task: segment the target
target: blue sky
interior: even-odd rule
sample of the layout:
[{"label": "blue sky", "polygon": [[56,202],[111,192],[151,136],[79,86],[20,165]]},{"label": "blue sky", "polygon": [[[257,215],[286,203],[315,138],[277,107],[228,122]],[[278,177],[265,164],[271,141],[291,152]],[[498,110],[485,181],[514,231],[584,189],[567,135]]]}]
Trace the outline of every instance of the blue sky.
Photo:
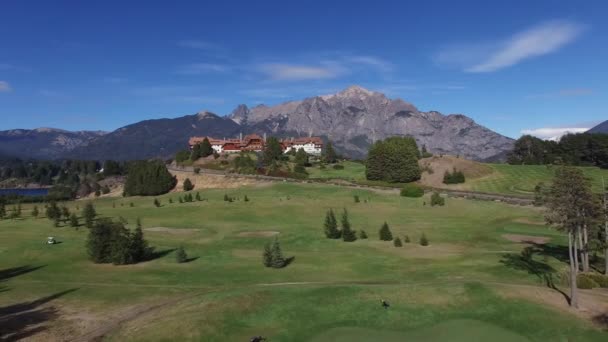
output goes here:
[{"label": "blue sky", "polygon": [[514,138],[524,131],[551,137],[566,128],[585,128],[608,118],[608,1],[366,1],[232,1],[228,2],[192,1],[30,1],[7,0],[0,3],[0,129],[46,127],[111,130],[144,119],[181,116],[206,109],[224,116],[241,102],[251,106],[261,103],[271,104],[334,92],[354,84],[411,102],[421,109],[466,114],[487,127]]}]

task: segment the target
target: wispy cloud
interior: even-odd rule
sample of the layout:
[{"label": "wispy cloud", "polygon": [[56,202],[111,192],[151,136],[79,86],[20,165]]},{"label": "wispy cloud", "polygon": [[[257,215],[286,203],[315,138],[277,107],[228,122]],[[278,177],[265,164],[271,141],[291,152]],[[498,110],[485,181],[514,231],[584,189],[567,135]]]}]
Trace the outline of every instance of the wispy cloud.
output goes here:
[{"label": "wispy cloud", "polygon": [[549,127],[533,129],[525,129],[521,131],[521,134],[526,135],[531,135],[537,137],[541,139],[550,140],[558,140],[564,135],[570,133],[581,133],[585,132],[593,126],[586,126],[584,127]]},{"label": "wispy cloud", "polygon": [[221,73],[229,71],[232,68],[226,65],[209,63],[193,63],[179,67],[176,73],[186,75],[195,75],[209,73]]},{"label": "wispy cloud", "polygon": [[12,89],[10,85],[7,81],[0,81],[0,92],[8,92],[12,91]]},{"label": "wispy cloud", "polygon": [[537,94],[533,94],[526,97],[526,98],[531,99],[547,99],[560,98],[575,97],[586,96],[594,94],[594,90],[589,88],[571,88],[569,89],[562,89],[557,91]]},{"label": "wispy cloud", "polygon": [[433,57],[437,63],[447,65],[458,65],[464,68],[464,71],[474,73],[483,73],[492,72],[509,67],[528,59],[552,53],[556,51],[575,40],[584,30],[584,25],[569,21],[557,20],[542,23],[530,29],[517,33],[506,39],[498,42],[455,45],[445,48]]},{"label": "wispy cloud", "polygon": [[337,63],[329,62],[324,62],[322,65],[284,64],[280,63],[262,64],[257,67],[258,71],[264,74],[272,80],[279,81],[291,81],[312,80],[333,79],[345,73],[346,71],[344,67]]},{"label": "wispy cloud", "polygon": [[359,64],[371,67],[376,69],[382,72],[391,72],[394,68],[393,64],[380,58],[372,56],[353,56],[345,59],[352,63]]}]

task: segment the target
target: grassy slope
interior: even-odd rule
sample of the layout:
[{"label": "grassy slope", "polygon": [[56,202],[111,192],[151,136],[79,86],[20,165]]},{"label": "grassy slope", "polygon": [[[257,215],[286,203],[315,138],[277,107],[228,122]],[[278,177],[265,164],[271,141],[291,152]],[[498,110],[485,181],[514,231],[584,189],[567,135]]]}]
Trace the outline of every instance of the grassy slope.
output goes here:
[{"label": "grassy slope", "polygon": [[[377,329],[411,334],[413,329],[423,332],[442,322],[464,319],[485,321],[477,329],[484,330],[486,324],[533,340],[562,339],[603,340],[606,336],[573,316],[522,300],[507,300],[494,290],[494,282],[541,286],[535,276],[506,267],[501,261],[504,251],[519,252],[523,246],[508,241],[501,236],[506,233],[552,236],[555,242],[563,243],[562,236],[542,226],[520,223],[522,218],[540,222],[543,214],[533,209],[512,207],[494,203],[451,199],[443,209],[421,205],[429,198],[411,199],[365,191],[317,185],[278,184],[271,187],[202,191],[205,202],[177,204],[177,194],[161,196],[162,208],[154,208],[151,198],[102,199],[95,202],[102,216],[123,217],[131,223],[142,216],[144,227],[194,228],[199,231],[187,233],[146,232],[147,239],[159,250],[171,250],[181,244],[195,260],[186,264],[175,264],[173,251],[161,258],[137,265],[125,266],[95,265],[87,261],[84,248],[86,229],[55,228],[47,219],[11,221],[0,221],[0,269],[28,265],[45,267],[1,282],[0,307],[32,300],[72,288],[78,289],[52,302],[64,311],[84,312],[94,316],[96,324],[130,307],[186,295],[192,298],[128,323],[110,336],[110,340],[175,340],[240,341],[258,333],[269,336],[275,341],[328,340],[334,328],[366,328],[373,335]],[[354,229],[366,229],[371,239],[348,243],[323,239],[321,228],[325,211],[329,208],[348,208]],[[282,270],[266,269],[261,264],[261,249],[270,237],[244,238],[237,235],[244,231],[278,231],[285,255],[297,257],[293,264]],[[412,242],[399,249],[388,243],[377,241],[377,230],[384,220],[388,221],[394,234],[402,237],[407,234],[416,242],[423,231],[431,240],[431,247],[422,247]],[[65,319],[54,324],[53,330],[70,331],[82,321]],[[246,193],[251,201],[222,202],[225,193],[242,198]],[[322,282],[304,285],[265,286],[261,284],[287,282]],[[379,306],[379,298],[387,298],[393,306],[385,312]],[[47,236],[55,236],[63,243],[53,246],[44,245]],[[465,329],[459,332],[452,328],[454,336],[466,338]],[[556,259],[547,257],[557,269],[562,267]],[[358,194],[363,202],[354,204],[353,194]],[[69,203],[73,209],[85,203]],[[502,333],[492,333],[498,339]]]}]

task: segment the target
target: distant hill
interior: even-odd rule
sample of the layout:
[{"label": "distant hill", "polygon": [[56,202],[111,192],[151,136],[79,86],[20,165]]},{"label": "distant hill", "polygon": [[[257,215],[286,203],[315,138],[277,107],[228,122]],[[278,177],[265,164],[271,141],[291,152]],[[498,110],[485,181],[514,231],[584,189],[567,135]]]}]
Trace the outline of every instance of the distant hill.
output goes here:
[{"label": "distant hill", "polygon": [[103,136],[107,132],[97,131],[83,131],[73,132],[51,128],[39,128],[34,130],[18,129],[0,131],[0,155],[23,158],[48,159],[54,159],[63,156],[78,147],[88,144],[91,140]]},{"label": "distant hill", "polygon": [[48,159],[69,158],[105,160],[110,159],[122,160],[171,157],[178,150],[186,148],[190,136],[208,135],[220,138],[236,136],[240,133],[253,133],[275,135],[280,137],[319,136],[332,141],[341,154],[354,158],[364,158],[370,145],[375,141],[392,136],[413,136],[421,148],[424,144],[431,153],[459,155],[468,159],[483,160],[503,160],[506,152],[512,149],[514,141],[474,122],[471,118],[461,114],[444,115],[436,111],[422,112],[413,105],[400,99],[390,99],[378,92],[368,90],[358,86],[352,86],[338,93],[313,97],[272,106],[259,105],[251,108],[241,104],[230,114],[224,117],[206,111],[171,119],[146,120],[123,127],[109,133],[101,132],[71,132],[54,129],[14,130],[0,132],[0,154],[17,155],[26,158]]},{"label": "distant hill", "polygon": [[608,134],[608,120],[601,123],[587,131],[589,133],[601,133]]}]

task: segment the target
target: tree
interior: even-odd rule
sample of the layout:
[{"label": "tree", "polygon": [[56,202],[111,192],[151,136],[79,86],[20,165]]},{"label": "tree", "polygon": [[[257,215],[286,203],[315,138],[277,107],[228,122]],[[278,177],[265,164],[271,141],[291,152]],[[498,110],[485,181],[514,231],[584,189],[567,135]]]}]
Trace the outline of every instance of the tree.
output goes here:
[{"label": "tree", "polygon": [[271,246],[271,252],[272,258],[271,263],[271,267],[276,268],[282,268],[286,265],[286,261],[283,255],[278,238],[276,236]]},{"label": "tree", "polygon": [[194,186],[189,178],[186,178],[183,183],[183,190],[186,191],[190,191],[194,189]]},{"label": "tree", "polygon": [[444,184],[455,184],[464,183],[465,181],[465,177],[463,172],[455,169],[454,168],[452,173],[446,170],[444,174],[443,181]]},{"label": "tree", "polygon": [[322,161],[326,163],[332,164],[337,162],[337,155],[335,151],[331,142],[332,141],[328,141],[325,145],[322,151]]},{"label": "tree", "polygon": [[214,151],[211,144],[207,137],[206,136],[200,145],[200,153],[201,157],[206,157],[211,155],[215,152]]},{"label": "tree", "polygon": [[96,224],[92,226],[89,232],[86,244],[88,256],[95,263],[105,263],[110,262],[111,240],[112,228],[115,223],[108,219],[100,219]]},{"label": "tree", "polygon": [[246,194],[244,197],[244,202],[248,202],[249,200],[248,196]]},{"label": "tree", "polygon": [[429,242],[425,234],[423,233],[420,239],[420,245],[423,246],[428,246],[429,244]]},{"label": "tree", "polygon": [[437,192],[433,192],[433,193],[431,196],[431,206],[444,206],[445,204],[445,199]]},{"label": "tree", "polygon": [[38,206],[35,205],[33,208],[31,213],[32,217],[37,218],[39,214]]},{"label": "tree", "polygon": [[348,242],[352,242],[357,240],[356,234],[354,230],[351,229],[350,223],[348,217],[348,213],[346,209],[344,209],[341,218],[342,235],[343,241]]},{"label": "tree", "polygon": [[202,199],[199,192],[197,192],[196,195],[196,197],[195,197],[197,201],[201,201]]},{"label": "tree", "polygon": [[150,250],[147,246],[147,242],[143,239],[143,234],[141,230],[141,226],[138,222],[138,227],[132,235],[122,221],[115,221],[105,218],[98,220],[89,231],[86,245],[89,258],[96,263],[112,263],[117,265],[128,264],[146,260],[148,254]]},{"label": "tree", "polygon": [[379,234],[379,236],[380,240],[385,241],[391,241],[393,240],[393,236],[387,223],[388,222],[384,222],[380,229]]},{"label": "tree", "polygon": [[192,149],[190,156],[190,160],[193,161],[195,161],[202,157],[202,153],[201,148],[201,144],[199,143],[200,144],[195,144]]},{"label": "tree", "polygon": [[272,163],[278,161],[282,155],[283,151],[281,145],[279,141],[276,137],[269,137],[266,142],[263,153],[263,164],[270,167]]},{"label": "tree", "polygon": [[5,204],[2,202],[0,202],[0,219],[4,219],[6,216],[6,211]]},{"label": "tree", "polygon": [[303,148],[300,148],[296,153],[294,161],[295,161],[296,165],[301,166],[303,167],[309,163],[309,159],[308,155]]},{"label": "tree", "polygon": [[177,251],[176,252],[176,261],[179,263],[183,263],[187,262],[188,258],[188,257],[183,246],[180,245]]},{"label": "tree", "polygon": [[568,247],[570,267],[570,305],[578,309],[578,302],[577,279],[579,268],[579,252],[582,251],[581,256],[583,263],[585,258],[584,253],[586,241],[582,236],[584,228],[588,223],[588,218],[590,217],[593,199],[590,182],[584,175],[581,170],[571,167],[560,167],[556,172],[554,179],[547,198],[547,212],[545,218],[546,222],[551,225],[564,232],[568,235]]},{"label": "tree", "polygon": [[334,213],[332,209],[331,209],[327,211],[324,224],[324,231],[327,238],[334,239],[338,239],[341,237],[341,233],[339,229],[338,228],[337,221]]},{"label": "tree", "polygon": [[65,221],[69,220],[70,216],[70,212],[68,208],[65,206],[64,205],[61,209],[61,214],[63,217],[64,221]]},{"label": "tree", "polygon": [[70,226],[73,227],[78,227],[79,225],[79,223],[77,215],[74,213],[73,212],[70,216]]},{"label": "tree", "polygon": [[361,230],[359,234],[359,238],[362,239],[367,239],[368,237],[367,233],[363,230]]},{"label": "tree", "polygon": [[178,151],[175,156],[175,160],[178,164],[182,163],[186,161],[190,158],[191,154],[191,151],[187,150],[181,150],[183,151]]},{"label": "tree", "polygon": [[140,218],[137,218],[136,223],[136,227],[134,232],[131,237],[129,247],[129,252],[131,256],[131,260],[137,262],[145,260],[149,257],[150,249],[147,242],[144,238],[141,221]]},{"label": "tree", "polygon": [[97,215],[94,207],[92,203],[93,202],[87,202],[83,210],[83,215],[85,222],[86,227],[88,228],[92,228],[95,218]]},{"label": "tree", "polygon": [[548,189],[543,182],[540,182],[535,186],[534,191],[534,205],[537,206],[541,206],[545,203],[545,199],[547,196]]},{"label": "tree", "polygon": [[175,187],[177,180],[167,169],[163,162],[159,161],[137,161],[130,164],[126,181],[124,187],[124,196],[155,196],[166,193]]},{"label": "tree", "polygon": [[603,188],[602,200],[604,220],[604,253],[605,265],[604,272],[608,277],[608,190],[605,185],[603,176],[602,178],[602,190]]},{"label": "tree", "polygon": [[153,203],[156,207],[160,207],[161,205],[160,201],[156,198],[155,198],[153,202]]},{"label": "tree", "polygon": [[408,235],[405,235],[404,240],[405,243],[410,243],[411,241]]},{"label": "tree", "polygon": [[272,244],[268,243],[264,245],[263,259],[263,263],[265,267],[271,267],[272,265],[272,252],[271,245]]},{"label": "tree", "polygon": [[401,239],[398,237],[397,237],[392,241],[394,242],[394,246],[397,247],[402,247],[403,245]]},{"label": "tree", "polygon": [[421,176],[421,171],[418,164],[419,152],[415,140],[410,137],[392,137],[375,143],[370,147],[366,164],[366,178],[369,180],[379,180],[389,182],[399,182],[406,183],[418,180]]}]

